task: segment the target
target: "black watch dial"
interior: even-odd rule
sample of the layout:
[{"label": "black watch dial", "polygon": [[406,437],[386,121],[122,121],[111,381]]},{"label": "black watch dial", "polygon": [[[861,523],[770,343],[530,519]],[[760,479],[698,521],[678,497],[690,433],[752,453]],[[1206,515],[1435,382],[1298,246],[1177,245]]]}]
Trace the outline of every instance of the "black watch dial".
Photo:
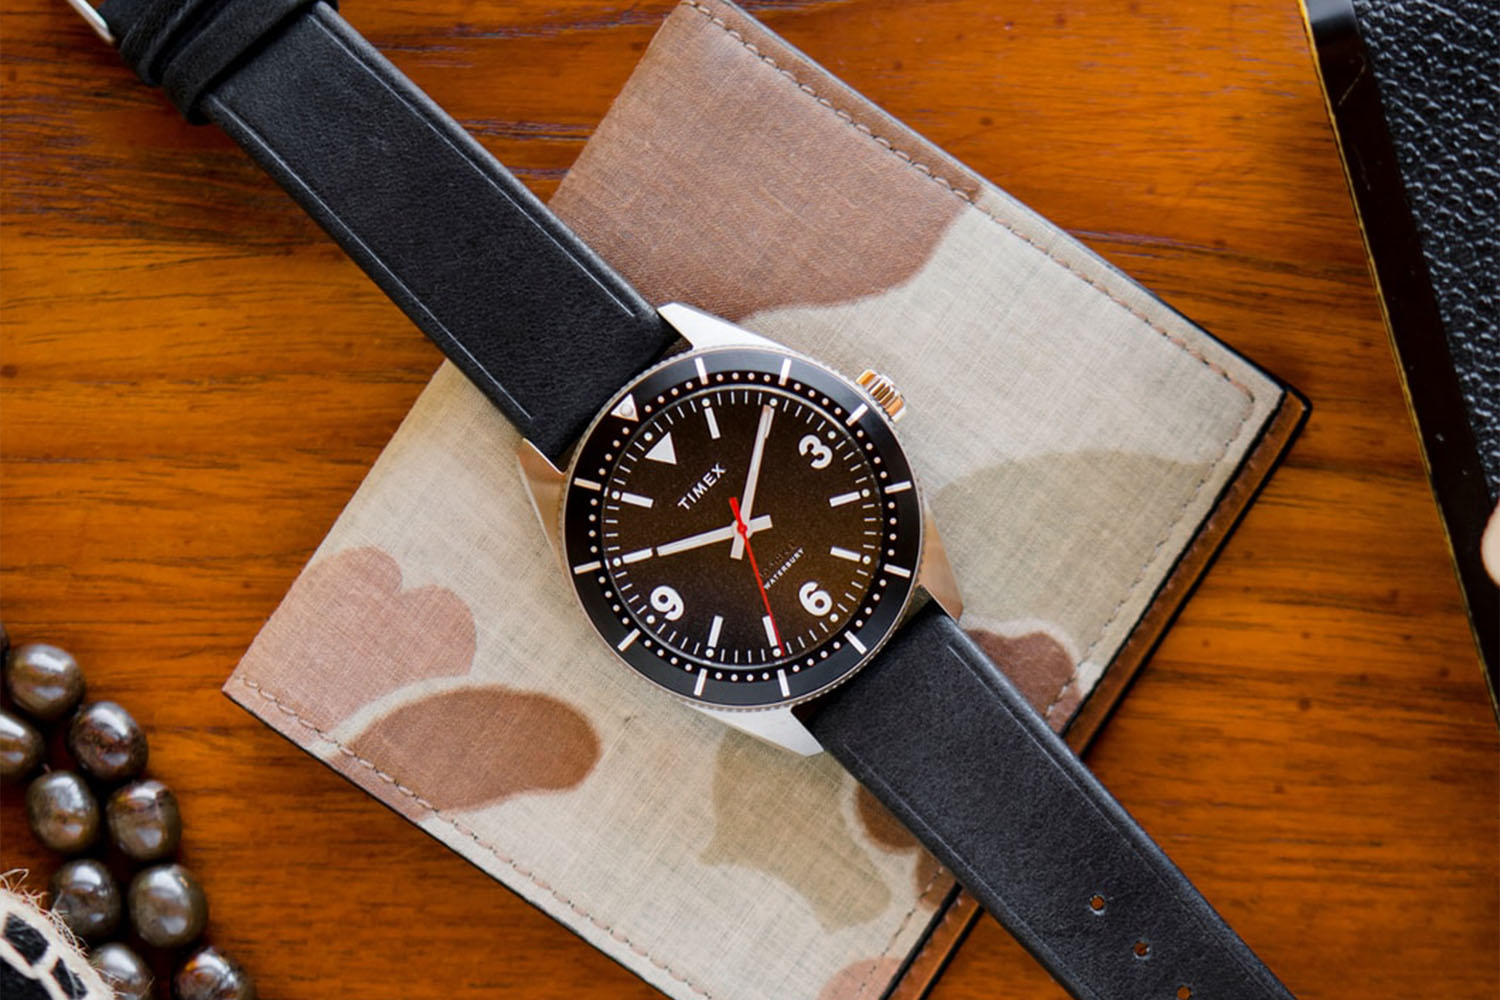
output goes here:
[{"label": "black watch dial", "polygon": [[733,347],[677,356],[642,375],[606,408],[581,442],[568,476],[563,505],[563,534],[569,568],[582,605],[603,638],[633,667],[678,695],[713,705],[748,708],[795,702],[835,684],[866,661],[894,630],[914,590],[922,543],[920,505],[911,470],[882,411],[852,383],[805,358],[768,348]]}]

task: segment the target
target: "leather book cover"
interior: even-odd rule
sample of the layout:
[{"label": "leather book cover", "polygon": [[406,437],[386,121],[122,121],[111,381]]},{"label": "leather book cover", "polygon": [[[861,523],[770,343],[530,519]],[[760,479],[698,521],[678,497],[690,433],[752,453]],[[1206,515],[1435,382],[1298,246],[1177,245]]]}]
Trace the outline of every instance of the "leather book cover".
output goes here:
[{"label": "leather book cover", "polygon": [[1466,0],[1439,7],[1419,3],[1364,0],[1302,0],[1303,15],[1383,315],[1449,545],[1476,642],[1486,666],[1490,700],[1500,714],[1500,591],[1483,564],[1482,539],[1500,496],[1500,239],[1495,227],[1495,201],[1500,188],[1500,125],[1492,96],[1500,91],[1499,7],[1488,0]]},{"label": "leather book cover", "polygon": [[[1164,304],[1070,237],[862,99],[730,3],[686,0],[671,15],[552,202],[554,209],[652,302],[688,301],[854,374],[868,366],[891,376],[908,400],[900,432],[941,528],[967,603],[962,623],[1076,747],[1096,731],[1298,428],[1306,409],[1295,393]],[[287,737],[670,996],[684,1000],[862,1000],[923,994],[977,912],[939,865],[826,755],[798,758],[690,710],[618,663],[590,630],[538,524],[516,469],[517,432],[452,366],[439,370],[224,689]]]}]

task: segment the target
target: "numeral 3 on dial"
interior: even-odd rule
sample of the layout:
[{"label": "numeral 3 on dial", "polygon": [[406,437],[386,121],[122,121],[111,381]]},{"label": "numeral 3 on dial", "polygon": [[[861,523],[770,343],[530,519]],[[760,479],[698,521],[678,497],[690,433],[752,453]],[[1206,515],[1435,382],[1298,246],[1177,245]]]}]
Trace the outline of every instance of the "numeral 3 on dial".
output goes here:
[{"label": "numeral 3 on dial", "polygon": [[798,445],[798,452],[804,456],[811,456],[810,466],[814,469],[823,469],[829,465],[833,457],[833,452],[815,434],[807,434],[800,439]]}]

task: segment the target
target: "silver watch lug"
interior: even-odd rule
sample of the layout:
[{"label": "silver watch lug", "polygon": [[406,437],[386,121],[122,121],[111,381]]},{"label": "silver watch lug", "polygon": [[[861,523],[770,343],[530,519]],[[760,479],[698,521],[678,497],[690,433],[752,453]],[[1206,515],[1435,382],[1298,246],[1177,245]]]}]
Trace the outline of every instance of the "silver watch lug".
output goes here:
[{"label": "silver watch lug", "polygon": [[963,611],[963,601],[943,542],[930,509],[925,509],[923,513],[924,521],[924,551],[917,579],[918,586],[925,590],[954,620],[959,620]]},{"label": "silver watch lug", "polygon": [[691,707],[717,720],[763,740],[803,756],[810,756],[824,751],[821,746],[801,721],[797,719],[790,708],[756,711],[737,711],[721,710],[693,703]]},{"label": "silver watch lug", "polygon": [[735,346],[751,346],[784,349],[776,342],[747,331],[727,321],[682,303],[663,304],[658,310],[659,315],[696,349]]},{"label": "silver watch lug", "polygon": [[560,470],[528,440],[523,440],[517,450],[518,462],[523,481],[534,511],[559,563],[563,563],[563,549],[560,531],[560,517],[561,501],[566,483],[565,474]]}]

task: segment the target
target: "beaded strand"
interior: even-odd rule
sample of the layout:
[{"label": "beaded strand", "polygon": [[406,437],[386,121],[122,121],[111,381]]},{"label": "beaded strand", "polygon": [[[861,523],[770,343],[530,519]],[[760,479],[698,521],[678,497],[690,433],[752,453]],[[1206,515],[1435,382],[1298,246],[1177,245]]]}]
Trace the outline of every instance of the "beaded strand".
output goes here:
[{"label": "beaded strand", "polygon": [[[0,707],[0,780],[17,783],[31,779],[26,789],[27,822],[40,843],[68,858],[50,878],[51,910],[89,949],[90,962],[121,1000],[151,1000],[153,979],[147,962],[129,945],[113,939],[124,915],[132,932],[147,945],[184,959],[171,978],[171,993],[176,1000],[256,1000],[256,990],[248,974],[232,959],[200,941],[208,919],[208,904],[200,883],[188,869],[171,861],[181,840],[181,820],[176,797],[164,783],[143,776],[150,750],[145,732],[123,707],[107,700],[83,704],[85,680],[75,659],[61,648],[37,642],[11,647],[8,635],[0,624],[0,657],[9,707]],[[76,769],[52,769],[44,765],[47,743],[41,727],[65,724],[64,745]],[[124,893],[111,870],[98,855],[111,847],[134,871]],[[100,844],[103,830],[108,832],[108,846]]]}]

